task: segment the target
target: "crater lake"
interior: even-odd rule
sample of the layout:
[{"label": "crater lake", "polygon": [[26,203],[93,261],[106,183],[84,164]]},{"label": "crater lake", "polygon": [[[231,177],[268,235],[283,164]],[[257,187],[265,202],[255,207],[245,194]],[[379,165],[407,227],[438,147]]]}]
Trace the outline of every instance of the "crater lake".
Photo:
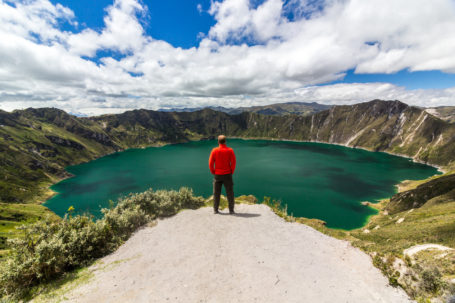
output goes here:
[{"label": "crater lake", "polygon": [[[438,173],[437,168],[415,162],[409,159],[380,152],[373,152],[341,146],[320,143],[256,140],[228,139],[227,145],[235,150],[237,161],[237,168],[234,175],[234,191],[236,196],[253,194],[260,201],[266,196],[278,200],[287,205],[288,213],[294,216],[321,219],[331,228],[353,229],[363,226],[371,215],[377,211],[368,206],[362,205],[363,201],[377,202],[396,193],[396,185],[404,180],[416,180],[423,179]],[[205,197],[212,195],[212,178],[208,166],[208,158],[212,148],[218,146],[216,140],[192,142],[140,149],[132,149],[108,155],[93,161],[74,166],[67,167],[67,171],[75,176],[55,184],[50,188],[58,193],[44,204],[60,216],[64,216],[70,206],[74,207],[76,213],[89,213],[97,217],[101,216],[101,208],[109,206],[109,200],[113,201],[132,192],[142,192],[149,188],[158,189],[178,189],[183,186],[192,188],[195,195],[201,195]]]}]

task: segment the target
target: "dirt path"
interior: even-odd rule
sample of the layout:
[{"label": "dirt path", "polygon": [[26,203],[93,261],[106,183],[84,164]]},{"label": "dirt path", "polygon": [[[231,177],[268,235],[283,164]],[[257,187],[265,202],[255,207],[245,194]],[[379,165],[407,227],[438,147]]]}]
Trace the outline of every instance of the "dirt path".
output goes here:
[{"label": "dirt path", "polygon": [[114,253],[102,259],[103,265],[93,266],[94,278],[90,283],[78,287],[65,295],[70,302],[331,302],[409,302],[404,291],[389,286],[386,278],[373,266],[370,258],[347,242],[334,239],[322,234],[307,226],[296,223],[287,223],[272,212],[266,205],[236,205],[237,215],[213,214],[211,209],[186,210],[171,218],[160,220],[157,226],[143,228]]},{"label": "dirt path", "polygon": [[417,253],[418,253],[423,250],[439,250],[444,251],[449,250],[453,250],[452,248],[437,244],[419,244],[421,245],[416,245],[404,250],[403,253],[405,255],[412,256]]}]

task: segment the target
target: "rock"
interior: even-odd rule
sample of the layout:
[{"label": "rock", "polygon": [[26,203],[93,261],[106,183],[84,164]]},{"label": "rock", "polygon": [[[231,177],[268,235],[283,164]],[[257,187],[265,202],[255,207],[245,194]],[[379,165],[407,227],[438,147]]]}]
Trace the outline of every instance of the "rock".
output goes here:
[{"label": "rock", "polygon": [[46,135],[46,138],[50,140],[52,143],[65,147],[69,147],[74,148],[78,150],[81,150],[85,148],[84,146],[79,143],[72,140],[63,138],[56,136],[50,135]]}]

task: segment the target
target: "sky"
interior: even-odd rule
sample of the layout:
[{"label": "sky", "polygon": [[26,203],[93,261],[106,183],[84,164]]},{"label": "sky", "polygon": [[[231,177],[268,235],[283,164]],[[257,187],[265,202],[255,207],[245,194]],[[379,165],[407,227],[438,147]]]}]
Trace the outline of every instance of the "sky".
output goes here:
[{"label": "sky", "polygon": [[160,0],[0,0],[0,109],[9,111],[30,107],[56,107],[77,115],[95,115],[120,112],[140,108],[152,109],[215,106],[235,107],[299,101],[326,104],[352,104],[376,99],[400,100],[411,105],[431,107],[455,104],[455,0]]}]

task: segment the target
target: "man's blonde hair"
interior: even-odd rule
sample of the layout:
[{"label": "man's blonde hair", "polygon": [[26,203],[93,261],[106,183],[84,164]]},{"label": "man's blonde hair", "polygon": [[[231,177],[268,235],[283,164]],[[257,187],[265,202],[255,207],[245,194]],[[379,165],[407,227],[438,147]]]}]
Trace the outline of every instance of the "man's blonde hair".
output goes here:
[{"label": "man's blonde hair", "polygon": [[224,135],[219,135],[218,138],[218,143],[223,144],[227,143],[226,142],[226,136]]}]

